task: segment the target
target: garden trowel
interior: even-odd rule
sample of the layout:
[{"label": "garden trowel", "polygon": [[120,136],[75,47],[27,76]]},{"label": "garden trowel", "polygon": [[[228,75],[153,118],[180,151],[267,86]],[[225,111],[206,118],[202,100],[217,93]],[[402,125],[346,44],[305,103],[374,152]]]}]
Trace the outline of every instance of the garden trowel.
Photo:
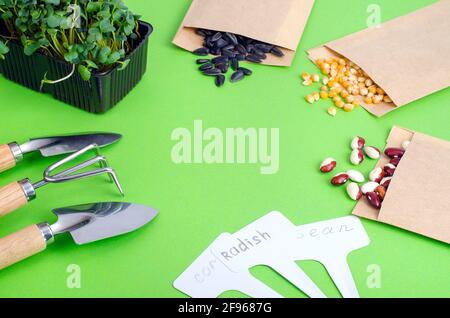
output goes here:
[{"label": "garden trowel", "polygon": [[24,154],[39,151],[42,156],[46,157],[59,155],[77,152],[89,145],[94,144],[100,147],[107,146],[122,138],[122,135],[113,133],[84,133],[82,134],[37,138],[31,139],[26,143],[19,145],[18,143],[14,142],[8,144],[0,145],[0,172],[8,170],[16,166],[16,164],[23,159]]},{"label": "garden trowel", "polygon": [[68,207],[52,210],[58,218],[57,222],[51,225],[44,223],[30,226],[6,237],[0,239],[0,270],[21,261],[46,249],[46,247],[54,241],[54,237],[60,234],[66,233],[70,233],[76,244],[81,245],[112,237],[131,232],[143,226],[153,220],[157,215],[157,211],[153,208],[137,204],[121,202],[105,202]]}]

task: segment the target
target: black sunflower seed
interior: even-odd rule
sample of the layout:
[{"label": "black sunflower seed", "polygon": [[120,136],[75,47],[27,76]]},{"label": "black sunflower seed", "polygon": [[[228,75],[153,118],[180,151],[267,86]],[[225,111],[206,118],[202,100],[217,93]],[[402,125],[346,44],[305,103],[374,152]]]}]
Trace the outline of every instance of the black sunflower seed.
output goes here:
[{"label": "black sunflower seed", "polygon": [[210,69],[203,71],[203,74],[209,76],[214,76],[219,75],[221,74],[221,70],[217,68],[214,68]]},{"label": "black sunflower seed", "polygon": [[259,59],[263,60],[267,58],[267,56],[264,52],[260,50],[255,48],[253,51],[253,54],[259,58]]},{"label": "black sunflower seed", "polygon": [[233,51],[235,49],[235,45],[231,44],[228,45],[222,48],[224,50],[228,50]]},{"label": "black sunflower seed", "polygon": [[230,44],[229,43],[229,42],[225,40],[222,38],[219,39],[219,40],[215,42],[215,45],[216,47],[221,49],[222,48]]},{"label": "black sunflower seed", "polygon": [[222,33],[220,32],[218,32],[214,34],[211,38],[211,42],[215,42],[221,38],[222,38]]},{"label": "black sunflower seed", "polygon": [[216,55],[220,55],[221,52],[219,48],[214,48],[211,50],[211,54]]},{"label": "black sunflower seed", "polygon": [[239,66],[239,60],[238,62],[237,58],[233,58],[231,61],[231,67],[234,71],[238,70]]},{"label": "black sunflower seed", "polygon": [[239,67],[238,70],[243,72],[244,74],[244,75],[248,76],[252,75],[252,71],[249,69],[243,67]]},{"label": "black sunflower seed", "polygon": [[207,56],[209,54],[209,50],[208,48],[202,47],[203,48],[199,48],[193,51],[194,54],[201,56]]},{"label": "black sunflower seed", "polygon": [[218,64],[216,67],[221,70],[221,71],[223,74],[227,73],[230,65],[229,63],[221,63],[223,64]]},{"label": "black sunflower seed", "polygon": [[214,33],[210,30],[206,29],[199,29],[206,35],[211,35]]},{"label": "black sunflower seed", "polygon": [[237,56],[236,54],[236,59],[239,61],[244,61],[245,59],[245,54],[238,54]]},{"label": "black sunflower seed", "polygon": [[229,50],[223,49],[222,51],[222,55],[233,58],[237,55],[234,52]]},{"label": "black sunflower seed", "polygon": [[196,34],[204,37],[208,35],[204,32],[205,31],[201,29],[197,29],[195,32]]},{"label": "black sunflower seed", "polygon": [[242,44],[240,44],[236,45],[236,47],[237,51],[241,54],[247,54],[247,50],[246,49]]},{"label": "black sunflower seed", "polygon": [[225,76],[223,75],[217,75],[215,78],[215,85],[218,87],[220,87],[224,85],[225,81]]},{"label": "black sunflower seed", "polygon": [[214,65],[210,62],[208,62],[204,64],[199,67],[199,70],[204,71],[209,70],[214,68]]},{"label": "black sunflower seed", "polygon": [[229,58],[226,56],[220,56],[213,58],[211,61],[212,63],[217,64],[221,63],[228,62]]},{"label": "black sunflower seed", "polygon": [[224,74],[228,72],[230,68],[234,71],[230,79],[231,82],[236,82],[241,80],[246,76],[252,75],[252,71],[246,68],[240,67],[240,61],[247,61],[255,63],[260,63],[267,58],[267,54],[270,53],[280,57],[284,56],[283,52],[277,47],[268,43],[255,40],[244,36],[231,33],[204,29],[199,29],[195,32],[204,39],[203,47],[193,51],[198,55],[216,55],[211,60],[206,58],[199,58],[196,62],[204,75],[215,77],[215,84],[218,86],[223,86],[226,78]]},{"label": "black sunflower seed", "polygon": [[238,70],[239,71],[235,71],[232,75],[230,80],[232,83],[237,82],[243,79],[244,77],[244,73],[242,71]]},{"label": "black sunflower seed", "polygon": [[273,46],[271,45],[266,44],[262,43],[257,43],[259,44],[255,44],[255,47],[261,51],[265,53],[269,53],[272,50]]},{"label": "black sunflower seed", "polygon": [[204,64],[210,62],[210,60],[208,59],[197,59],[196,62],[198,64]]},{"label": "black sunflower seed", "polygon": [[234,34],[227,32],[225,34],[235,46],[236,44],[237,46],[238,42],[237,38]]},{"label": "black sunflower seed", "polygon": [[260,63],[262,62],[260,58],[257,56],[253,54],[250,54],[246,56],[246,60],[250,62],[256,63]]},{"label": "black sunflower seed", "polygon": [[274,47],[271,49],[271,53],[279,57],[283,57],[284,55],[284,54],[278,47]]}]

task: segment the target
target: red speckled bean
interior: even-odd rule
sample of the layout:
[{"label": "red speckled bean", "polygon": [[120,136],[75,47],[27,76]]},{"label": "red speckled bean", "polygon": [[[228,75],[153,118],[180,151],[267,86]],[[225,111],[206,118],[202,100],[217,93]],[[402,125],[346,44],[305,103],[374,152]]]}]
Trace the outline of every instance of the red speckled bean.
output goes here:
[{"label": "red speckled bean", "polygon": [[381,200],[376,192],[369,192],[365,194],[367,195],[366,196],[367,200],[371,206],[372,206],[377,209],[380,209],[381,207]]},{"label": "red speckled bean", "polygon": [[344,173],[339,173],[341,174],[338,174],[331,179],[331,183],[336,186],[340,186],[346,183],[349,179],[349,178],[348,174]]}]

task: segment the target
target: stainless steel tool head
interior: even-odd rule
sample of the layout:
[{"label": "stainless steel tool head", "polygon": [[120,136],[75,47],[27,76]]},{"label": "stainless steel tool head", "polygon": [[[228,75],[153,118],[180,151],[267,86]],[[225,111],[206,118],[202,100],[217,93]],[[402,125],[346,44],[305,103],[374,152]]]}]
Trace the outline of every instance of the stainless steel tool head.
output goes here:
[{"label": "stainless steel tool head", "polygon": [[[106,157],[100,155],[98,145],[92,144],[72,154],[50,166],[44,171],[44,179],[36,183],[32,184],[34,190],[42,187],[50,183],[60,183],[87,178],[103,174],[108,174],[111,181],[115,183],[122,196],[125,194],[115,171],[112,167],[110,167],[106,158]],[[78,158],[91,150],[95,151],[96,156],[77,165],[70,167],[59,173],[53,174],[56,170],[68,163]],[[82,171],[98,163],[100,164],[100,168],[87,170],[89,171]]]},{"label": "stainless steel tool head", "polygon": [[50,226],[54,235],[69,232],[77,244],[81,245],[108,238],[131,232],[143,226],[153,220],[158,215],[157,211],[153,208],[138,204],[122,202],[102,202],[75,206],[52,210],[58,217],[58,222]]},{"label": "stainless steel tool head", "polygon": [[78,151],[91,144],[95,144],[100,147],[105,147],[117,141],[122,138],[122,135],[113,133],[107,133],[99,132],[95,133],[85,133],[73,135],[36,138],[31,139],[27,142],[19,146],[23,154],[38,151],[45,157],[71,153]]}]

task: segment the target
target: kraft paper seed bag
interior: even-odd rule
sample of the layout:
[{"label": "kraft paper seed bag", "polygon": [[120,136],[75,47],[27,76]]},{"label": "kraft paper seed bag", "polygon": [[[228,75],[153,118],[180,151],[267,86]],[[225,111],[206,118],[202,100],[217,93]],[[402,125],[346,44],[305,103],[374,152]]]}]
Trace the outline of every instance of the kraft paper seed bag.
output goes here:
[{"label": "kraft paper seed bag", "polygon": [[335,56],[344,56],[362,68],[372,79],[379,86],[386,92],[396,105],[389,104],[367,105],[363,102],[361,104],[366,110],[379,117],[402,106],[450,86],[450,0],[441,0],[434,4],[419,10],[384,23],[377,28],[366,29],[308,51],[309,57],[314,61],[320,58]]},{"label": "kraft paper seed bag", "polygon": [[[388,138],[386,148],[391,147],[400,148],[403,141],[410,140],[411,142],[407,149],[396,170],[386,194],[381,210],[375,210],[364,197],[359,201],[353,211],[354,215],[389,224],[450,244],[450,142],[439,139],[419,133],[394,126]],[[386,156],[382,156],[376,167],[382,167],[390,161]]]},{"label": "kraft paper seed bag", "polygon": [[193,0],[192,4],[185,17],[173,41],[174,44],[187,50],[192,51],[202,46],[202,38],[194,33],[196,28],[201,28],[234,33],[278,46],[279,46],[286,55],[281,58],[269,54],[267,59],[263,61],[263,64],[282,66],[290,66],[293,59],[307,21],[315,0]]}]

